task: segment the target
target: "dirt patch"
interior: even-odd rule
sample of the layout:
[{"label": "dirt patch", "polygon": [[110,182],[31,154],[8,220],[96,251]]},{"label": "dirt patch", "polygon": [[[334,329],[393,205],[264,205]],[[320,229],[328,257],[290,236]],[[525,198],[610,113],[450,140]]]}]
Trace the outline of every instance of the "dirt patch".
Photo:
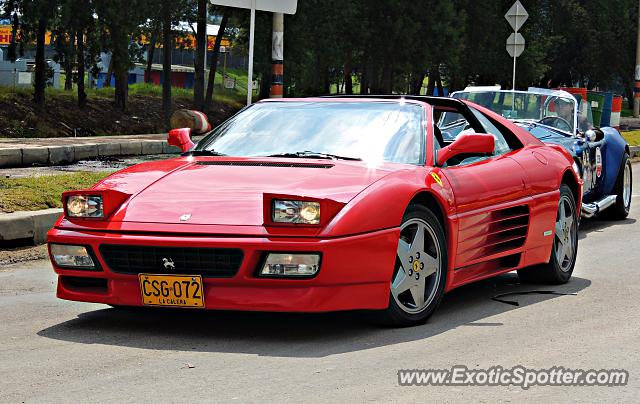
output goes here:
[{"label": "dirt patch", "polygon": [[48,251],[46,245],[41,245],[37,246],[23,247],[1,250],[0,248],[0,272],[7,266],[11,264],[28,261],[44,259],[48,258]]},{"label": "dirt patch", "polygon": [[[24,92],[18,92],[4,95],[0,98],[0,137],[59,137],[105,135],[125,135],[159,133],[164,132],[161,98],[147,95],[130,95],[128,111],[124,113],[115,108],[112,99],[105,97],[97,97],[89,98],[86,108],[82,110],[78,108],[75,96],[59,92],[47,96],[45,111],[38,111],[33,103],[31,94]],[[215,126],[239,110],[237,105],[216,102],[209,116],[211,124]],[[181,109],[193,109],[192,99],[175,97],[173,106],[174,110]]]}]

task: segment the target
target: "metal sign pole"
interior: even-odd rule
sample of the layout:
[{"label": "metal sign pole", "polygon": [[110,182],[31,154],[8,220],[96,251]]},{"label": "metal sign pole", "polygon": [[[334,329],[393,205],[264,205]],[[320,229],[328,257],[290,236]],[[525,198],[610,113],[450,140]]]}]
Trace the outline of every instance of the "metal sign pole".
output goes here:
[{"label": "metal sign pole", "polygon": [[253,82],[254,37],[255,31],[255,20],[256,10],[278,13],[291,14],[295,14],[297,9],[297,0],[209,0],[211,3],[224,6],[242,8],[251,10],[250,27],[249,59],[247,87],[248,92],[247,97],[247,105],[252,104]]},{"label": "metal sign pole", "polygon": [[504,16],[515,32],[507,39],[507,50],[513,58],[513,81],[512,90],[515,91],[516,83],[516,73],[517,59],[522,53],[524,51],[525,43],[524,37],[520,34],[518,32],[529,16],[523,5],[517,0],[507,12]]},{"label": "metal sign pole", "polygon": [[251,105],[252,101],[253,85],[253,70],[254,48],[254,40],[256,5],[256,0],[252,0],[251,6],[250,29],[249,57],[248,75],[247,82],[247,105]]},{"label": "metal sign pole", "polygon": [[[512,90],[515,91],[516,81],[516,68],[517,58],[516,53],[514,53],[513,64],[513,81]],[[517,30],[515,30],[515,33],[517,37]],[[515,97],[514,98],[515,100]]]},{"label": "metal sign pole", "polygon": [[205,36],[204,34],[205,40],[205,48],[203,64],[203,72],[206,76],[207,66],[208,42],[209,37],[208,34],[208,2],[206,2],[205,9]]}]

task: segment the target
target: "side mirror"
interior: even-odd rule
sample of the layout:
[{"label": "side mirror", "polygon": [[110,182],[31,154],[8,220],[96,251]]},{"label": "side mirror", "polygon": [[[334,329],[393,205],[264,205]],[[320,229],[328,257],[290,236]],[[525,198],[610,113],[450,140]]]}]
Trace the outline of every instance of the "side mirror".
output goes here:
[{"label": "side mirror", "polygon": [[461,154],[482,154],[493,153],[495,147],[493,135],[487,134],[469,133],[460,135],[453,143],[439,150],[437,154],[437,165],[442,166],[451,158]]},{"label": "side mirror", "polygon": [[172,146],[176,146],[180,148],[183,153],[191,149],[194,145],[191,139],[191,128],[180,128],[171,130],[168,135],[168,144]]}]

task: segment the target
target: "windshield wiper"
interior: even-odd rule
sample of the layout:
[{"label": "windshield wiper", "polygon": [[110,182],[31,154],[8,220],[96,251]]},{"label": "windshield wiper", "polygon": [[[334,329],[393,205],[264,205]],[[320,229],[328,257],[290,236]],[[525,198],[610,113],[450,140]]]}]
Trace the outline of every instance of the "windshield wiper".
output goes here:
[{"label": "windshield wiper", "polygon": [[341,156],[333,154],[317,152],[309,151],[300,151],[302,152],[286,153],[282,153],[265,156],[268,157],[273,157],[296,158],[317,158],[322,159],[341,160],[358,161],[362,161],[362,158]]},{"label": "windshield wiper", "polygon": [[220,153],[213,150],[193,150],[182,153],[182,156],[227,156],[226,154]]}]

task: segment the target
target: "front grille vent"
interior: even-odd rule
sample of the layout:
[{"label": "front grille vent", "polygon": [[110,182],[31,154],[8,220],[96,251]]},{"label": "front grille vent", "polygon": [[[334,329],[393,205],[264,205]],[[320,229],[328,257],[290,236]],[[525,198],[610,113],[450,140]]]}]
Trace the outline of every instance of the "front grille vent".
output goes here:
[{"label": "front grille vent", "polygon": [[141,273],[202,275],[203,277],[222,278],[233,277],[238,271],[243,259],[243,251],[239,249],[221,248],[175,247],[147,246],[119,245],[104,244],[100,246],[100,251],[105,262],[112,271],[125,274],[137,274]]}]

